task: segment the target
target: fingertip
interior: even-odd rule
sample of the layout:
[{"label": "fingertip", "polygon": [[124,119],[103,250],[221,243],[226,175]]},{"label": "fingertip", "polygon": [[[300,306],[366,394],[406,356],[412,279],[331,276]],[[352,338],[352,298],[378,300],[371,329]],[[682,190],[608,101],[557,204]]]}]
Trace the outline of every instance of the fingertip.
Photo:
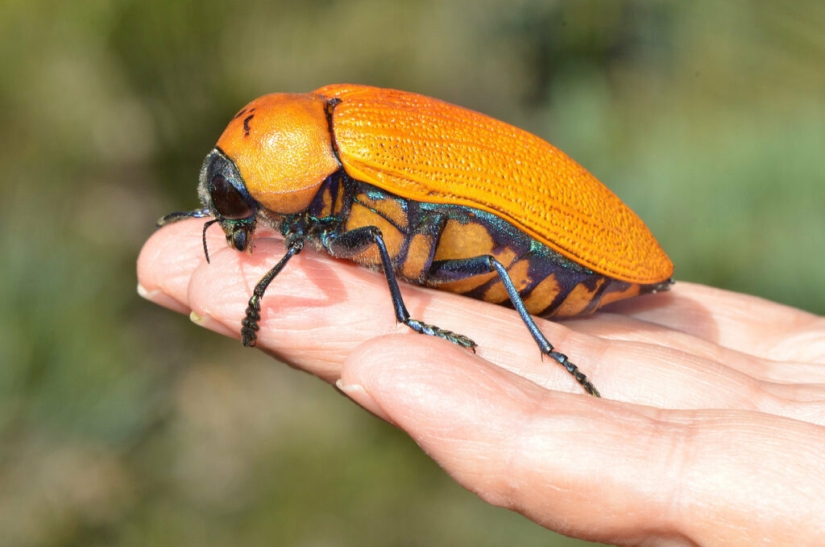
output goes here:
[{"label": "fingertip", "polygon": [[393,423],[392,419],[375,400],[366,389],[362,385],[355,383],[347,384],[340,378],[335,384],[336,389],[344,395],[352,400],[357,404],[377,417],[389,423]]},{"label": "fingertip", "polygon": [[197,233],[199,229],[195,220],[186,220],[165,226],[152,234],[141,249],[137,262],[138,294],[155,303],[181,313],[188,313],[190,308],[188,298],[188,287],[192,274],[204,260],[202,246]]},{"label": "fingertip", "polygon": [[189,307],[167,294],[162,289],[148,289],[138,282],[137,288],[137,292],[139,296],[155,304],[166,308],[176,312],[184,314],[188,312]]},{"label": "fingertip", "polygon": [[240,326],[234,329],[222,322],[214,319],[212,316],[207,313],[202,314],[192,310],[189,315],[190,320],[193,324],[230,338],[239,338]]}]

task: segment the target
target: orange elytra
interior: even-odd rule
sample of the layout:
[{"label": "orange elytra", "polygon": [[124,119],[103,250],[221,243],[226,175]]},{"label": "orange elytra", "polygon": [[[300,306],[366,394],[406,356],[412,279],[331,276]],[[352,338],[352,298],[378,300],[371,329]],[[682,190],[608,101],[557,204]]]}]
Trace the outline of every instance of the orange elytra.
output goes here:
[{"label": "orange elytra", "polygon": [[280,230],[286,239],[287,253],[258,284],[249,303],[241,331],[244,345],[255,346],[260,317],[260,302],[269,283],[306,242],[331,255],[384,271],[397,319],[418,332],[440,337],[469,348],[476,347],[470,338],[409,318],[396,279],[514,306],[542,352],[556,359],[594,396],[599,392],[564,354],[554,351],[529,314],[562,317],[588,313],[609,302],[669,288],[674,267],[644,223],[614,194],[575,161],[539,137],[479,113],[418,94],[358,85],[330,85],[307,94],[270,94],[248,103],[232,120],[203,164],[199,189],[203,209],[166,216],[160,225],[186,217],[212,217],[221,225],[232,248],[249,251],[258,221]]}]

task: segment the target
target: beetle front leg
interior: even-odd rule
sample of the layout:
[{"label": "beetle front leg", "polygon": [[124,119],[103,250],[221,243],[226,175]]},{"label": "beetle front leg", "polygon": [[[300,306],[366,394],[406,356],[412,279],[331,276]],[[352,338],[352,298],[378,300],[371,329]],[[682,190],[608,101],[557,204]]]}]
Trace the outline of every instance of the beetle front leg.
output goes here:
[{"label": "beetle front leg", "polygon": [[290,238],[288,237],[286,242],[287,252],[281,259],[257,284],[249,301],[246,309],[241,331],[243,345],[247,347],[253,347],[256,345],[257,335],[259,328],[261,300],[268,286],[271,282],[280,272],[291,258],[302,251],[304,245],[304,241],[302,237]]},{"label": "beetle front leg", "polygon": [[419,333],[439,337],[474,351],[476,343],[468,337],[411,318],[402,297],[387,248],[380,230],[373,226],[366,226],[339,234],[326,233],[321,239],[322,244],[333,256],[341,258],[351,258],[359,254],[374,244],[377,246],[383,269],[390,293],[397,321],[402,323]]},{"label": "beetle front leg", "polygon": [[598,390],[565,354],[555,351],[553,346],[542,333],[527,310],[521,297],[506,269],[497,259],[489,255],[485,255],[466,259],[459,259],[434,262],[428,276],[428,280],[432,282],[442,282],[453,281],[487,273],[497,273],[513,305],[543,354],[548,355],[564,367],[589,394],[597,397],[601,397]]},{"label": "beetle front leg", "polygon": [[157,228],[188,218],[203,218],[211,216],[210,210],[203,208],[198,210],[188,211],[174,212],[166,215],[158,220],[156,224]]}]

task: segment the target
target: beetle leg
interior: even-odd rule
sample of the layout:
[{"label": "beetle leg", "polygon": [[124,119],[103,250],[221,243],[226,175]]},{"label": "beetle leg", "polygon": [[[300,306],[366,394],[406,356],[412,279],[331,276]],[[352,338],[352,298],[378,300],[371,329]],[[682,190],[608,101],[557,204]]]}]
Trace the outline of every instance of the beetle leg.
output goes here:
[{"label": "beetle leg", "polygon": [[343,258],[352,258],[374,244],[377,246],[382,264],[383,270],[389,289],[397,321],[406,325],[418,333],[439,337],[474,351],[476,343],[466,336],[412,319],[403,301],[388,251],[379,228],[372,226],[366,226],[340,234],[327,233],[321,238],[323,246],[329,251],[332,256]]},{"label": "beetle leg", "polygon": [[[166,225],[188,218],[205,218],[211,216],[210,210],[205,208],[191,211],[179,212],[174,212],[166,215],[158,220],[156,224],[156,228],[160,228]],[[208,251],[206,236],[206,232],[209,226],[219,221],[216,219],[212,219],[204,224],[202,236],[203,247],[207,263],[209,263],[210,259]]]},{"label": "beetle leg", "polygon": [[261,309],[260,302],[265,292],[271,282],[280,272],[291,258],[302,251],[304,245],[304,241],[302,237],[287,238],[286,244],[287,248],[287,252],[281,259],[257,284],[249,301],[245,312],[246,316],[242,322],[242,327],[241,332],[243,345],[247,347],[252,347],[256,346],[257,332],[259,330],[260,310]]},{"label": "beetle leg", "polygon": [[527,310],[521,297],[506,269],[497,259],[489,255],[485,255],[466,259],[457,259],[434,262],[429,274],[428,281],[432,282],[456,280],[485,273],[497,273],[514,307],[537,344],[542,354],[549,356],[563,366],[590,395],[600,397],[598,390],[565,354],[555,351],[553,346],[542,333]]},{"label": "beetle leg", "polygon": [[210,216],[212,215],[208,209],[196,209],[198,210],[179,212],[174,212],[166,215],[158,220],[155,227],[159,228],[165,225],[182,220],[186,218],[202,218]]}]

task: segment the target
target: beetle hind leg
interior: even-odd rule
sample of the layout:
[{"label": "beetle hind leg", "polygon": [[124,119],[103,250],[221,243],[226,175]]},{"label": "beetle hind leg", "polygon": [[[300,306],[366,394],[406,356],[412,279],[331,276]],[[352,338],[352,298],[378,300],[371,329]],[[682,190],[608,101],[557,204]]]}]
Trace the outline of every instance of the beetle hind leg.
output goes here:
[{"label": "beetle hind leg", "polygon": [[584,373],[581,372],[575,364],[573,364],[565,354],[552,350],[548,351],[542,350],[542,355],[546,354],[555,360],[564,367],[585,390],[589,394],[595,397],[600,397],[600,393],[594,385],[589,380]]},{"label": "beetle hind leg", "polygon": [[427,279],[432,282],[452,281],[485,273],[497,273],[512,303],[543,355],[547,355],[565,368],[585,390],[589,394],[596,397],[600,397],[599,391],[565,354],[555,351],[554,347],[542,333],[528,311],[518,291],[504,266],[495,257],[488,255],[471,258],[449,260],[434,262]]}]

